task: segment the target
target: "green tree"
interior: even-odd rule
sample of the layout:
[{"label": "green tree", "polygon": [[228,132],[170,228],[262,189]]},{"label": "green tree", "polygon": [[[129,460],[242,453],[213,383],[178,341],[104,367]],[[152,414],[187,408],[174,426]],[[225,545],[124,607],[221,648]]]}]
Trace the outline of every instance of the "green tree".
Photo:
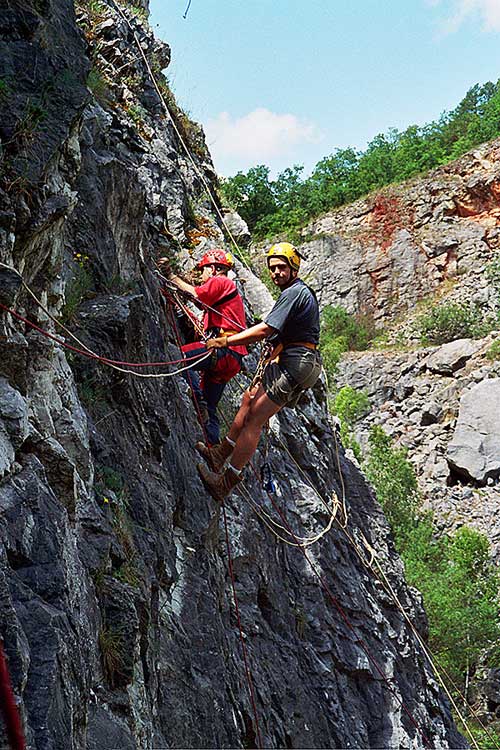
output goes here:
[{"label": "green tree", "polygon": [[402,132],[393,128],[375,137],[363,153],[350,148],[339,149],[318,162],[311,175],[304,179],[302,166],[296,165],[283,171],[274,181],[269,179],[269,169],[263,165],[252,168],[245,174],[241,172],[223,182],[222,189],[228,201],[240,212],[257,238],[288,233],[296,233],[311,218],[322,212],[338,207],[385,185],[405,179],[447,162],[479,144],[500,135],[500,82],[473,86],[454,110],[445,113],[437,120],[423,126],[411,125]]},{"label": "green tree", "polygon": [[262,217],[275,213],[277,207],[273,192],[272,184],[269,179],[269,168],[263,164],[250,169],[246,174],[238,172],[236,176],[223,181],[221,188],[224,195],[232,206],[238,211],[252,231],[256,224]]},{"label": "green tree", "polygon": [[417,525],[417,510],[419,503],[419,496],[416,478],[412,467],[407,458],[407,452],[404,448],[393,449],[391,438],[377,425],[371,429],[369,437],[369,451],[368,458],[364,466],[365,472],[376,491],[377,497],[383,508],[394,535],[398,550],[404,550],[409,536]]},{"label": "green tree", "polygon": [[337,393],[331,403],[332,412],[339,417],[341,426],[340,433],[342,443],[345,448],[351,448],[359,462],[361,459],[361,449],[354,437],[354,426],[370,409],[370,402],[366,393],[348,386],[343,386]]}]

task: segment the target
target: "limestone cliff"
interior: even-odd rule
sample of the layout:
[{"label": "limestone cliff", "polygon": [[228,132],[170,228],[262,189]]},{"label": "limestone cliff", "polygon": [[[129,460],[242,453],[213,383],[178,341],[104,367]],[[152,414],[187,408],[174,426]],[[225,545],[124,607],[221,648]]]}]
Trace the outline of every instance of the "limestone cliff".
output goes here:
[{"label": "limestone cliff", "polygon": [[478,296],[478,301],[487,308],[493,306],[494,294],[487,289],[486,278],[477,278],[500,245],[500,139],[476,149],[455,162],[429,173],[427,177],[390,187],[319,218],[305,227],[302,249],[309,260],[305,268],[318,292],[322,304],[341,304],[350,312],[373,316],[378,328],[411,311],[417,302],[430,295],[440,293],[459,278],[461,286],[468,285]]},{"label": "limestone cliff", "polygon": [[[30,748],[38,750],[90,750],[174,747],[255,747],[257,734],[233,604],[223,523],[196,476],[193,443],[201,436],[187,388],[181,378],[141,379],[73,354],[2,309],[0,345],[0,626]],[[61,333],[8,267],[16,269],[52,315],[65,322],[86,346],[104,356],[132,362],[179,358],[174,334],[159,295],[154,260],[164,253],[187,265],[191,254],[224,240],[220,223],[205,188],[216,194],[216,177],[199,128],[185,117],[164,87],[177,129],[166,115],[136,46],[137,39],[156,74],[169,63],[169,48],[154,39],[145,19],[146,3],[131,7],[98,0],[74,4],[69,0],[11,0],[0,11],[1,186],[0,191],[0,303],[49,332]],[[335,443],[322,385],[293,412],[284,410],[271,429],[270,460],[278,487],[276,499],[297,534],[310,536],[328,525],[322,498],[345,497],[349,537],[338,522],[305,556],[273,536],[260,520],[262,507],[279,519],[252,473],[244,483],[260,514],[255,515],[244,491],[231,497],[226,510],[241,625],[255,691],[256,710],[264,747],[465,747],[416,637],[349,538],[365,536],[417,630],[425,637],[426,625],[418,596],[406,587],[384,517],[364,479]],[[266,294],[247,271],[248,305]],[[231,415],[239,395],[235,386],[223,407]],[[179,131],[189,146],[191,162],[179,142]],[[310,562],[328,587],[322,589]]]}]

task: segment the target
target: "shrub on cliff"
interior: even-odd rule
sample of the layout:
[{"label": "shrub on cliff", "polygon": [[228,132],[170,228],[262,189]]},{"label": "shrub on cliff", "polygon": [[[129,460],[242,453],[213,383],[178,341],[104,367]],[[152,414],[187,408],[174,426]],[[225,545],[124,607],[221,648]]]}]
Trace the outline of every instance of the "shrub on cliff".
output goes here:
[{"label": "shrub on cliff", "polygon": [[370,402],[366,393],[355,389],[349,386],[343,386],[337,393],[330,403],[332,412],[339,417],[341,426],[340,433],[342,443],[345,448],[351,448],[359,462],[361,460],[361,449],[354,437],[354,427],[357,421],[369,411],[370,407]]},{"label": "shrub on cliff", "polygon": [[429,622],[429,639],[430,645],[440,664],[463,690],[468,683],[482,651],[489,650],[497,644],[500,636],[498,613],[499,575],[490,558],[489,542],[484,535],[471,528],[464,526],[451,536],[437,537],[429,518],[424,524],[419,524],[409,538],[402,554],[405,564],[408,582],[418,588],[422,593]]},{"label": "shrub on cliff", "polygon": [[387,517],[394,535],[396,547],[405,563],[407,581],[422,593],[429,624],[429,645],[437,660],[463,692],[482,652],[495,647],[500,637],[500,626],[498,615],[499,575],[489,556],[489,543],[485,535],[465,526],[451,535],[439,535],[431,513],[421,513],[415,473],[406,458],[406,451],[392,447],[390,438],[379,426],[375,426],[370,435],[370,452],[364,467]]},{"label": "shrub on cliff", "polygon": [[376,491],[377,497],[383,508],[395,538],[397,549],[402,550],[405,545],[405,541],[416,525],[419,499],[416,477],[413,468],[407,459],[407,451],[402,448],[393,449],[391,439],[380,426],[376,425],[370,430],[369,441],[369,451],[367,460],[364,466],[365,472]]},{"label": "shrub on cliff", "polygon": [[491,326],[478,306],[473,304],[463,304],[456,302],[444,302],[433,306],[425,313],[420,316],[417,321],[417,329],[423,344],[442,344],[463,338],[479,338],[487,333]]},{"label": "shrub on cliff", "polygon": [[337,365],[343,353],[349,350],[365,350],[375,335],[374,328],[370,319],[366,317],[349,315],[341,306],[327,305],[323,310],[321,320],[321,332],[320,343],[324,364],[329,376],[333,376]]}]

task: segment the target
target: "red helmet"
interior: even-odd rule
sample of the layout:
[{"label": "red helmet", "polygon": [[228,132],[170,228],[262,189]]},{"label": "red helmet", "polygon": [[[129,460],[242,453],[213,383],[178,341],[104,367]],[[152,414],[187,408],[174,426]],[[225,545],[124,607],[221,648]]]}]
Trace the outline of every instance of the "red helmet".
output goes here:
[{"label": "red helmet", "polygon": [[207,252],[197,264],[197,268],[202,268],[208,265],[219,265],[231,268],[234,264],[232,255],[221,249],[214,249]]}]

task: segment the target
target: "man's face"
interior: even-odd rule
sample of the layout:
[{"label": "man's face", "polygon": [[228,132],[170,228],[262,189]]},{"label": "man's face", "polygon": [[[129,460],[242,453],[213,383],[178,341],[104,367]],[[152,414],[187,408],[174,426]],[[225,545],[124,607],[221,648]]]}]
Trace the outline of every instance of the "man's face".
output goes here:
[{"label": "man's face", "polygon": [[268,267],[273,281],[278,287],[283,288],[292,280],[292,271],[289,265],[285,261],[278,258],[271,258]]},{"label": "man's face", "polygon": [[214,266],[210,265],[205,265],[202,269],[201,282],[204,283],[210,279],[214,274],[215,271]]}]

